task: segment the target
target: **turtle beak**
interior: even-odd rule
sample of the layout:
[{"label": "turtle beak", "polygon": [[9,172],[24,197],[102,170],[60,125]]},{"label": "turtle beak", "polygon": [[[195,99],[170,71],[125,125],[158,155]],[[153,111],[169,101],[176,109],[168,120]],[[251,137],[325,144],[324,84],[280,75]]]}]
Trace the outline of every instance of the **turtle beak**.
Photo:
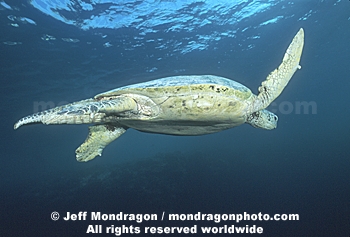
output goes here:
[{"label": "turtle beak", "polygon": [[264,117],[265,122],[263,127],[262,128],[269,130],[271,130],[277,128],[278,116],[266,110],[268,112],[264,114],[265,116],[264,115],[265,119]]}]

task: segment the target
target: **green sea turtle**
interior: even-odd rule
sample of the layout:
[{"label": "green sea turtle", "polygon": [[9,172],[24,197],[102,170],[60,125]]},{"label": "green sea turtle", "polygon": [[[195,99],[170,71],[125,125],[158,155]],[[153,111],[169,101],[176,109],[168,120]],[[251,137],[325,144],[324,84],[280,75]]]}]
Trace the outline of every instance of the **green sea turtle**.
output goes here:
[{"label": "green sea turtle", "polygon": [[199,135],[213,133],[234,127],[246,123],[258,128],[273,129],[277,126],[278,116],[264,109],[279,96],[297,69],[301,69],[299,64],[304,42],[304,31],[300,29],[289,46],[283,58],[281,65],[271,73],[259,88],[259,95],[255,95],[246,87],[239,83],[219,76],[207,75],[175,76],[132,85],[119,88],[97,95],[93,98],[76,102],[41,112],[22,118],[14,126],[14,130],[25,124],[35,123],[52,124],[94,124],[89,129],[89,134],[86,140],[76,151],[76,157],[78,161],[88,161],[102,154],[102,150],[111,142],[119,137],[130,127],[140,131],[176,135]]}]

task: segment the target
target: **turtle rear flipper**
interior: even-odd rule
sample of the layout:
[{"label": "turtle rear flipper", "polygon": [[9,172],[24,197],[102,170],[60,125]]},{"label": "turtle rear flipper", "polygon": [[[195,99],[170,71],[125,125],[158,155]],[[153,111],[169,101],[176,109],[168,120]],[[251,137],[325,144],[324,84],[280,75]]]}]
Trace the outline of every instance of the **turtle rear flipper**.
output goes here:
[{"label": "turtle rear flipper", "polygon": [[122,127],[114,127],[116,126],[105,124],[107,125],[97,125],[89,127],[89,134],[86,140],[81,146],[76,149],[76,157],[77,161],[82,162],[86,162],[93,159],[97,156],[101,156],[104,148],[110,143],[116,139],[124,133],[126,129]]},{"label": "turtle rear flipper", "polygon": [[137,105],[135,101],[131,98],[124,96],[119,96],[113,99],[97,101],[94,99],[89,99],[80,101],[57,107],[27,116],[21,119],[14,125],[14,129],[16,129],[23,125],[35,123],[52,124],[80,124],[97,123],[101,123],[105,122],[106,115],[122,113],[128,112],[130,111],[136,113],[137,111]]},{"label": "turtle rear flipper", "polygon": [[273,101],[278,97],[286,86],[296,70],[302,68],[299,64],[303,48],[304,42],[304,32],[302,27],[295,36],[289,46],[279,67],[269,74],[266,80],[262,82],[262,84],[259,88],[259,94],[253,105],[252,113],[266,108]]}]

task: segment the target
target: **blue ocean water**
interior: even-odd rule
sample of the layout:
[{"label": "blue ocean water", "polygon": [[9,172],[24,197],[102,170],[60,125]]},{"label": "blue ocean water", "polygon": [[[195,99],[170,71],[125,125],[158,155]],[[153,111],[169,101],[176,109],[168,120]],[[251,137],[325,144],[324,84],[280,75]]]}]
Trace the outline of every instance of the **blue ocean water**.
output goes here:
[{"label": "blue ocean water", "polygon": [[[257,1],[252,0],[220,1],[199,1],[153,0],[143,1],[79,0],[44,0],[18,1],[0,0],[0,61],[2,132],[0,177],[1,181],[0,232],[2,236],[84,236],[89,225],[118,226],[156,227],[173,226],[263,226],[265,236],[350,236],[350,156],[348,151],[349,131],[349,74],[350,2],[337,0]],[[22,117],[42,109],[41,105],[53,106],[84,99],[117,87],[169,76],[211,74],[233,79],[249,87],[254,93],[268,74],[278,66],[289,43],[301,26],[305,31],[305,42],[301,65],[283,93],[269,108],[279,116],[278,128],[272,131],[260,130],[247,125],[205,136],[183,137],[150,134],[129,130],[104,150],[103,155],[87,163],[77,163],[74,151],[86,139],[88,125],[31,125],[13,131],[13,124]],[[134,221],[63,221],[66,212],[77,213],[81,211],[109,213],[156,213],[160,218],[163,212],[183,214],[210,213],[236,213],[299,214],[299,221],[224,221],[217,223],[210,221],[152,221],[139,223]],[[50,215],[54,210],[61,214],[60,220],[52,222]],[[196,236],[212,236],[198,232]],[[99,236],[114,236],[105,232]]]}]

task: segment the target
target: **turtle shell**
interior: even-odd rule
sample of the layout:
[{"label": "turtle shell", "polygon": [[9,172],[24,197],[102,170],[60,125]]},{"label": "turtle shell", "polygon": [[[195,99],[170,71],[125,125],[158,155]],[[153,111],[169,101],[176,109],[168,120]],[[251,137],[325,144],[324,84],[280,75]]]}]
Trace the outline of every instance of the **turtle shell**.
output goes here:
[{"label": "turtle shell", "polygon": [[138,100],[136,96],[145,96],[153,101],[157,111],[157,115],[146,119],[137,119],[134,117],[128,117],[118,120],[122,124],[143,131],[160,133],[185,135],[196,135],[215,132],[240,125],[246,121],[247,113],[251,104],[252,99],[256,98],[248,88],[237,82],[221,77],[209,75],[204,75],[200,76],[181,76],[169,77],[119,88],[95,96],[95,100],[101,100],[108,99],[122,95],[130,96]]},{"label": "turtle shell", "polygon": [[102,93],[95,96],[97,100],[107,97],[111,97],[126,94],[133,93],[151,97],[149,98],[161,97],[165,95],[174,95],[172,96],[199,93],[223,93],[228,96],[234,96],[241,100],[246,100],[252,95],[251,91],[245,86],[239,83],[229,79],[217,76],[209,75],[198,75],[196,76],[178,76],[168,77],[141,83],[125,86]]}]

